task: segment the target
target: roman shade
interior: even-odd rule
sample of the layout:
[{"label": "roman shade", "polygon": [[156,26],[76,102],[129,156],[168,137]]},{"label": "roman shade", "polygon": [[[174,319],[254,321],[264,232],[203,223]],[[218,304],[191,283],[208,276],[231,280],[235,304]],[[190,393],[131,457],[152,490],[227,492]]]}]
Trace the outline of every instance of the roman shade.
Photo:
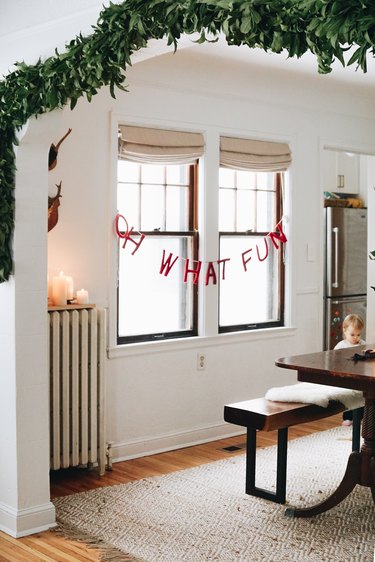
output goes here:
[{"label": "roman shade", "polygon": [[140,163],[179,164],[191,163],[201,156],[204,151],[204,142],[203,135],[199,133],[195,133],[124,125],[119,125],[119,158],[122,159]]},{"label": "roman shade", "polygon": [[288,144],[284,143],[254,140],[249,139],[225,137],[220,137],[220,166],[233,169],[242,170],[249,170],[261,172],[282,171],[287,170],[291,163],[291,153]]}]

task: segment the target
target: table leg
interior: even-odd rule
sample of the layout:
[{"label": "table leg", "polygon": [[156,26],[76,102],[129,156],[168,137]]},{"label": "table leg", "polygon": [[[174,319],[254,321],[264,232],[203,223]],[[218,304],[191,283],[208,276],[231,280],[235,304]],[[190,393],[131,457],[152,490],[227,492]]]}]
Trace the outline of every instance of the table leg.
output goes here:
[{"label": "table leg", "polygon": [[363,443],[360,452],[352,452],[348,460],[346,471],[342,480],[335,492],[319,504],[310,507],[302,508],[290,507],[286,509],[285,515],[292,517],[309,517],[317,515],[326,511],[336,506],[347,497],[357,484],[370,487],[373,499],[375,503],[375,396],[371,393],[364,393],[365,403],[362,431]]},{"label": "table leg", "polygon": [[345,474],[336,491],[323,501],[320,503],[313,506],[304,508],[288,507],[285,511],[285,515],[291,517],[311,517],[317,515],[326,511],[337,505],[346,498],[360,480],[361,458],[361,454],[357,452],[352,452],[349,458]]}]

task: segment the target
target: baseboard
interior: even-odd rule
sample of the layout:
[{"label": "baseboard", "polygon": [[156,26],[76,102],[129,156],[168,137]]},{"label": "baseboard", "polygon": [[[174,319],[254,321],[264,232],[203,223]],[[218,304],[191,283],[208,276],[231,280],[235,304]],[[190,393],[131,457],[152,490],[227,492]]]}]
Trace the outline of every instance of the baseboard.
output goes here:
[{"label": "baseboard", "polygon": [[177,449],[196,445],[243,434],[245,431],[243,428],[233,431],[233,426],[226,424],[219,424],[214,426],[197,428],[198,429],[188,431],[161,435],[156,437],[149,438],[145,436],[144,438],[132,441],[121,443],[112,443],[112,458],[113,462],[119,462],[132,459]]},{"label": "baseboard", "polygon": [[15,538],[20,538],[24,536],[30,535],[44,531],[56,526],[55,513],[55,506],[50,502],[46,503],[46,504],[30,508],[21,509],[17,510],[4,504],[0,504],[0,530],[9,535]]}]

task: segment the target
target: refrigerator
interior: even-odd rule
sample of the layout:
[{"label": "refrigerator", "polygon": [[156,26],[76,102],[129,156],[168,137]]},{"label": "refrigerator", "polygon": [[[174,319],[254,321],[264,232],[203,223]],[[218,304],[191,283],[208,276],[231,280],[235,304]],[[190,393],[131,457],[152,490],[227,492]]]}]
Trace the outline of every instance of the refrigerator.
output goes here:
[{"label": "refrigerator", "polygon": [[[333,349],[342,338],[342,322],[346,315],[352,313],[360,314],[366,324],[367,272],[367,262],[368,258],[367,243],[367,209],[331,206],[325,208],[325,242],[324,295],[324,339],[323,346],[324,350]],[[361,338],[365,340],[365,329]]]}]

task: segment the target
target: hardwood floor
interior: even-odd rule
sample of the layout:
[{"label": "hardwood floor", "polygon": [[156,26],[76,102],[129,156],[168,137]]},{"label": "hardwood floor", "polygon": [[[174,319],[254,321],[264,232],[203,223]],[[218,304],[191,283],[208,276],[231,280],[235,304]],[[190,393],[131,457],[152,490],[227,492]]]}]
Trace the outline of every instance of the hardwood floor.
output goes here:
[{"label": "hardwood floor", "polygon": [[[113,464],[113,470],[100,477],[94,472],[81,469],[70,469],[55,472],[51,474],[51,498],[57,497],[105,486],[120,484],[147,477],[156,476],[225,458],[229,456],[244,453],[245,435],[239,436],[164,453]],[[83,544],[66,540],[52,531],[47,531],[32,536],[16,539],[0,532],[0,562],[99,562],[100,558],[97,551],[89,548]],[[316,431],[327,430],[341,424],[342,416],[338,415],[311,423],[289,428],[289,440],[304,436]],[[276,444],[276,432],[260,432],[256,443],[260,447],[266,447]],[[233,452],[229,452],[223,448],[231,446],[240,447],[240,449]]]}]

